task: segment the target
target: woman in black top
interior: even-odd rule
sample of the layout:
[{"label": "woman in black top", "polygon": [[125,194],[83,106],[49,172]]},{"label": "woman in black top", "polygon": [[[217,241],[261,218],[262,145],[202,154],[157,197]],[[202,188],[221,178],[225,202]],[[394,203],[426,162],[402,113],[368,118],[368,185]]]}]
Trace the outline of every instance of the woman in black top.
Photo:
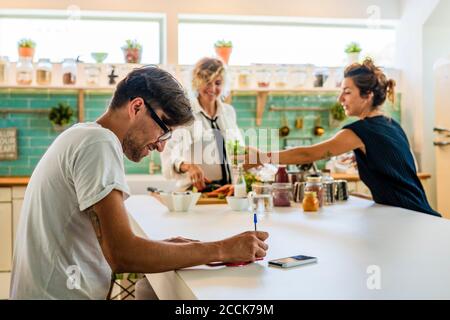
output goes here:
[{"label": "woman in black top", "polygon": [[[264,154],[258,153],[258,164],[268,162],[283,164],[302,164],[342,154],[354,150],[356,157],[360,178],[368,186],[376,203],[404,208],[440,217],[429,205],[423,188],[417,174],[414,161],[406,135],[398,123],[394,120],[383,115],[381,108],[387,98],[393,103],[395,80],[388,80],[380,68],[376,67],[370,59],[366,59],[362,64],[356,63],[346,68],[339,101],[345,109],[346,116],[357,116],[360,120],[346,126],[331,139],[309,147],[300,147],[275,153]],[[252,151],[249,158],[252,159]]]}]

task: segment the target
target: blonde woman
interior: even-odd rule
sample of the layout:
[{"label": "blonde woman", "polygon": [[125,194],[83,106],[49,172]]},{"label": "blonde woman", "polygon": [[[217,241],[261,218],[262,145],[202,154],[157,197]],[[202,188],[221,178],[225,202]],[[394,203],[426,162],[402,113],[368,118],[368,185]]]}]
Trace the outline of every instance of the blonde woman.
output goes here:
[{"label": "blonde woman", "polygon": [[219,59],[206,57],[197,62],[192,72],[192,88],[196,95],[191,102],[195,119],[194,123],[188,127],[182,128],[174,131],[172,140],[168,142],[162,156],[162,168],[165,178],[179,180],[178,187],[183,188],[194,186],[200,191],[204,190],[208,182],[222,185],[231,183],[231,169],[228,163],[225,150],[225,144],[228,139],[238,140],[242,142],[242,137],[239,131],[236,120],[236,112],[232,106],[221,101],[226,79],[226,70],[223,62]]}]

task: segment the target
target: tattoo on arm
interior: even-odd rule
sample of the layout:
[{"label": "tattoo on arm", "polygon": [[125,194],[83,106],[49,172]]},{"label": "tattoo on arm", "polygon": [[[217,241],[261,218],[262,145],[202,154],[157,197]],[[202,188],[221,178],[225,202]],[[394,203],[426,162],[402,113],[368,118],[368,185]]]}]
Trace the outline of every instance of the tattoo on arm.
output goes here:
[{"label": "tattoo on arm", "polygon": [[102,234],[100,222],[98,217],[93,207],[86,209],[86,213],[88,214],[89,219],[90,219],[92,224],[98,240],[101,245],[102,241]]}]

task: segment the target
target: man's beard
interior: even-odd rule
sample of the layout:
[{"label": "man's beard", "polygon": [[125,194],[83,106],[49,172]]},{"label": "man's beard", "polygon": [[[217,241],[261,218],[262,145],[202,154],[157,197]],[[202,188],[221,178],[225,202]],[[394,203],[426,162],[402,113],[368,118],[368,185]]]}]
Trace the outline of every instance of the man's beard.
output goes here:
[{"label": "man's beard", "polygon": [[129,129],[126,134],[123,141],[123,147],[124,153],[128,159],[134,162],[139,162],[142,158],[142,153],[143,147],[137,143],[137,139],[133,138],[132,134]]}]

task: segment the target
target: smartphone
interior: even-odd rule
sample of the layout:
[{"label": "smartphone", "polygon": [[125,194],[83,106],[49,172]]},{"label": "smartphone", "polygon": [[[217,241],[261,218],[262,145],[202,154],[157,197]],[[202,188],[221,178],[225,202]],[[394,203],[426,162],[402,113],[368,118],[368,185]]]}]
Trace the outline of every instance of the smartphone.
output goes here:
[{"label": "smartphone", "polygon": [[316,257],[312,257],[301,255],[296,255],[298,256],[294,256],[280,259],[272,260],[268,262],[270,266],[274,266],[284,268],[289,268],[293,267],[308,264],[314,263],[318,262]]}]

